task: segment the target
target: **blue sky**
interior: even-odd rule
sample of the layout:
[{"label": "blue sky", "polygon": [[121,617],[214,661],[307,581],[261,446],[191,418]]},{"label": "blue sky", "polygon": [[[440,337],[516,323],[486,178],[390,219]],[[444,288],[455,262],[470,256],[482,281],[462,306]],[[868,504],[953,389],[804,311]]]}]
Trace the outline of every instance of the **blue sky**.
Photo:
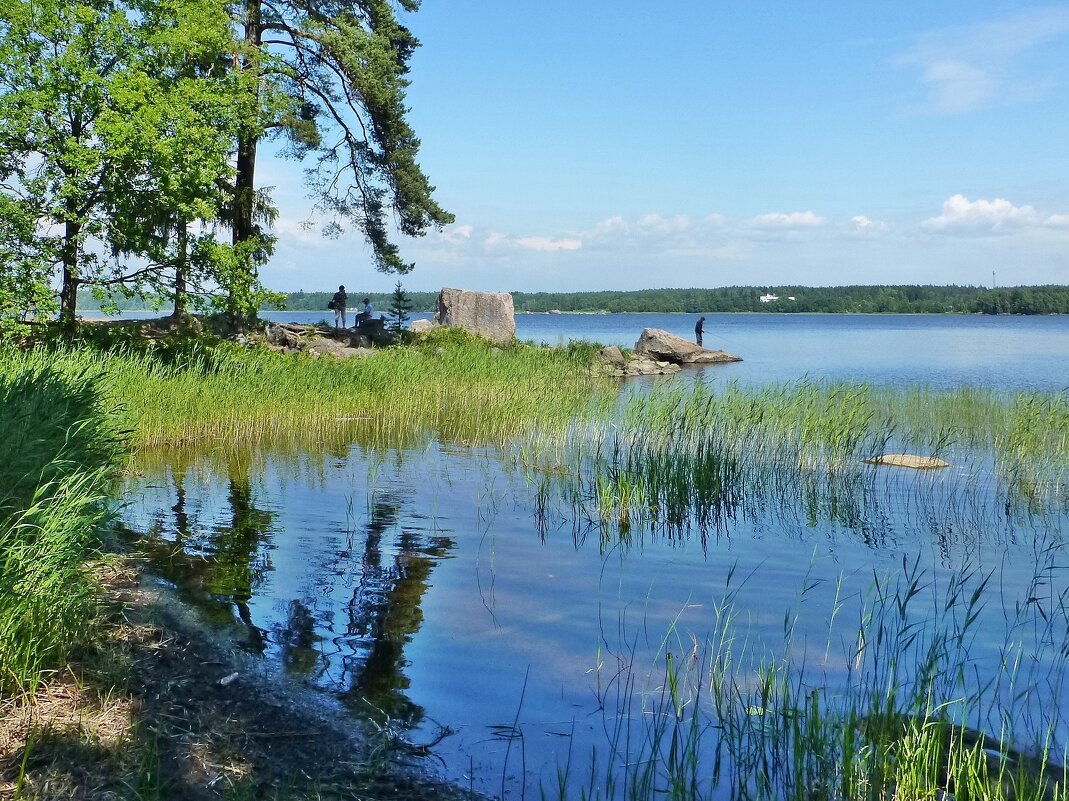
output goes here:
[{"label": "blue sky", "polygon": [[[806,3],[696,2],[424,0],[422,10],[405,20],[424,44],[411,62],[410,119],[422,141],[420,161],[456,224],[418,239],[401,239],[402,255],[417,266],[403,281],[410,290],[435,290],[443,286],[504,291],[553,291],[794,284],[985,284],[1012,285],[1069,282],[1069,3],[1031,6],[991,2]],[[358,233],[327,241],[299,225],[310,214],[297,165],[265,158],[259,167],[280,208],[279,247],[262,278],[275,290],[326,289],[341,283],[358,291],[389,291],[397,278],[376,273]]]}]

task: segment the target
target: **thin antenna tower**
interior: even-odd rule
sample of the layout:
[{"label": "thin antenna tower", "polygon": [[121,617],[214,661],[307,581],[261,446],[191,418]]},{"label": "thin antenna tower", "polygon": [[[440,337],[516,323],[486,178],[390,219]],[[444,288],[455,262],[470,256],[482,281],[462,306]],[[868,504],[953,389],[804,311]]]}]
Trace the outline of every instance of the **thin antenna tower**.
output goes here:
[{"label": "thin antenna tower", "polygon": [[992,270],[992,289],[996,289],[996,285],[995,270]]}]

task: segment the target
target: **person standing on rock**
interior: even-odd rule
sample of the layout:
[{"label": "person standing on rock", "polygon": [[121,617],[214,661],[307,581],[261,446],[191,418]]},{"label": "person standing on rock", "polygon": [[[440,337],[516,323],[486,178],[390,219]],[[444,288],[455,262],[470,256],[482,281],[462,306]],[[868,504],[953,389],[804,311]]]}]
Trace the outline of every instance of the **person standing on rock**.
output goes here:
[{"label": "person standing on rock", "polygon": [[335,328],[347,328],[346,314],[347,302],[347,296],[344,285],[340,285],[338,290],[333,296],[331,302],[331,307],[335,312]]},{"label": "person standing on rock", "polygon": [[703,346],[703,334],[705,317],[701,316],[694,327],[696,343],[699,347]]}]

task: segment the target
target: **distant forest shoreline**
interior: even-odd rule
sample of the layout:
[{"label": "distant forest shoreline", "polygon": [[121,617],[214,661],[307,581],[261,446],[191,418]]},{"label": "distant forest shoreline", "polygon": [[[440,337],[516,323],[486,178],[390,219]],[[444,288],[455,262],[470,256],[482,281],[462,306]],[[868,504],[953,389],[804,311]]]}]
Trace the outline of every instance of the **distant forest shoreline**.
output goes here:
[{"label": "distant forest shoreline", "polygon": [[[793,313],[1004,314],[1027,315],[1069,314],[1069,285],[1052,285],[994,288],[960,286],[890,285],[829,287],[780,286],[766,287],[727,287],[712,289],[653,289],[632,291],[511,293],[517,313],[681,313],[692,314],[746,312],[771,313]],[[326,311],[333,291],[287,293],[284,309],[292,311]],[[406,292],[415,313],[433,312],[438,292]],[[391,305],[392,293],[368,293],[377,311],[385,314]],[[100,309],[100,303],[87,292],[79,300],[79,307],[86,310]],[[350,294],[353,307],[365,294],[358,291]],[[133,300],[119,301],[124,308],[134,311]],[[262,310],[279,310],[279,306],[269,306]]]}]

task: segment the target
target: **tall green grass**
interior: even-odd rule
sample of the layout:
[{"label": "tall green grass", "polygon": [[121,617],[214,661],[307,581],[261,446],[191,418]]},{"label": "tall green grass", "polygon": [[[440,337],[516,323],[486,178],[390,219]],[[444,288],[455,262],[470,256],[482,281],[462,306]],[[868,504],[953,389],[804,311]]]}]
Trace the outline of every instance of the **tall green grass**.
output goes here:
[{"label": "tall green grass", "polygon": [[123,424],[131,429],[134,447],[149,448],[193,444],[239,448],[265,443],[298,442],[313,444],[361,441],[373,446],[411,443],[430,431],[447,442],[499,442],[532,425],[563,425],[600,395],[608,402],[610,384],[591,375],[589,353],[582,348],[550,349],[519,345],[500,349],[481,339],[448,334],[413,346],[384,349],[367,358],[344,361],[222,346],[165,359],[152,352],[99,352],[83,348],[54,352],[56,368],[68,373],[95,371],[110,401],[121,405]]},{"label": "tall green grass", "polygon": [[94,617],[94,587],[85,562],[99,550],[101,531],[109,516],[109,491],[121,457],[120,438],[103,409],[99,382],[83,372],[54,370],[45,357],[5,352],[0,355],[0,430],[4,437],[0,461],[0,689],[32,689],[46,669],[59,663],[72,647],[86,640],[87,626]]}]

